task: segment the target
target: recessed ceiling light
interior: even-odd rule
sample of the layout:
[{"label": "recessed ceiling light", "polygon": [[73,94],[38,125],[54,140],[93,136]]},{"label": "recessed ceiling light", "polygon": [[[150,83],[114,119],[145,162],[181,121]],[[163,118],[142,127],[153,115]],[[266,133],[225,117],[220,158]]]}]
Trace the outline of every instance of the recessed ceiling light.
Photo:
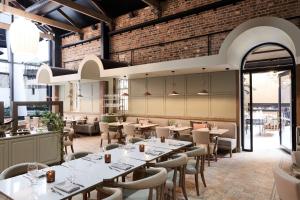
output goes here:
[{"label": "recessed ceiling light", "polygon": [[229,70],[231,68],[226,68],[224,69]]},{"label": "recessed ceiling light", "polygon": [[206,68],[202,68],[202,70],[206,70]]}]

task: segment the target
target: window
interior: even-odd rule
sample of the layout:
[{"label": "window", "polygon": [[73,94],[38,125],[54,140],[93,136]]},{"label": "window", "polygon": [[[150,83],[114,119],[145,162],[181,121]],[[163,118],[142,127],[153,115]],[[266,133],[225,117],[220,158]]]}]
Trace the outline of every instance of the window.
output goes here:
[{"label": "window", "polygon": [[128,79],[119,79],[118,86],[118,93],[120,96],[121,102],[120,102],[123,107],[124,107],[124,111],[128,111]]}]

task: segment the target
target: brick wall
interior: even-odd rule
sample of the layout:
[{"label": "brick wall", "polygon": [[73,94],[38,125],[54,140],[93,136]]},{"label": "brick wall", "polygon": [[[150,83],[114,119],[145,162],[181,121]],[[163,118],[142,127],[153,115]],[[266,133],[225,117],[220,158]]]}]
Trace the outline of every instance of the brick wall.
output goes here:
[{"label": "brick wall", "polygon": [[[193,15],[180,19],[173,20],[168,22],[146,27],[142,29],[138,29],[120,34],[115,35],[110,38],[110,58],[117,61],[126,61],[133,65],[185,58],[209,55],[210,54],[217,54],[222,43],[229,32],[240,24],[252,18],[263,16],[275,16],[283,18],[290,18],[300,15],[300,4],[299,0],[245,0],[237,4],[223,7],[216,10],[212,10],[201,13],[197,15]],[[93,53],[100,55],[100,40],[62,49],[62,55],[63,65],[68,68],[76,68],[80,60],[86,55]],[[215,0],[167,0],[162,3],[162,16],[164,16],[180,12],[185,10],[215,2]],[[117,30],[157,18],[157,15],[150,6],[135,12],[135,17],[131,18],[126,14],[115,19],[115,29]],[[63,45],[74,42],[79,40],[78,36],[71,36],[62,39]],[[90,35],[94,36],[100,33],[100,30],[92,31],[91,28],[85,28],[85,35]],[[289,20],[300,27],[300,20],[298,19]]]}]

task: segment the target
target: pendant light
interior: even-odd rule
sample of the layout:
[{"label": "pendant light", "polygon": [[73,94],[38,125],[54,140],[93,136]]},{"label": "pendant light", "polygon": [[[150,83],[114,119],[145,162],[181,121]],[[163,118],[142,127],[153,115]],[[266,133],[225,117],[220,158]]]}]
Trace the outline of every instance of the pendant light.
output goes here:
[{"label": "pendant light", "polygon": [[29,20],[28,20],[21,17],[16,19],[15,19],[13,23],[12,22],[9,28],[9,39],[11,47],[11,49],[14,54],[21,55],[33,55],[37,54],[40,35],[40,33],[36,25]]},{"label": "pendant light", "polygon": [[208,95],[208,91],[204,89],[202,90],[196,94],[200,95]]},{"label": "pendant light", "polygon": [[84,96],[81,94],[81,90],[80,79],[78,82],[78,93],[77,97],[82,98]]},{"label": "pendant light", "polygon": [[172,92],[168,95],[171,96],[178,96],[179,94],[179,93],[175,91],[175,87],[174,76],[175,71],[171,71],[172,73]]},{"label": "pendant light", "polygon": [[[126,92],[124,92],[120,95],[122,96],[126,97],[124,96],[128,96],[130,95]],[[126,81],[127,83],[127,87],[128,85],[128,78],[127,80],[125,75],[123,81]],[[119,84],[120,86],[120,82],[123,80],[121,79],[120,79]]]},{"label": "pendant light", "polygon": [[146,83],[145,87],[146,91],[144,94],[146,96],[150,96],[151,94],[148,90],[148,74],[147,73],[145,74],[146,78]]}]

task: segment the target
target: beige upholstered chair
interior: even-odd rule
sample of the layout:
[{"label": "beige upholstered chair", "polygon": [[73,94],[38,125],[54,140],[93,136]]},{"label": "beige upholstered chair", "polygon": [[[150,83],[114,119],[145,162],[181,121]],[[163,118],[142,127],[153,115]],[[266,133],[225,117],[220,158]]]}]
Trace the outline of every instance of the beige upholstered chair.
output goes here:
[{"label": "beige upholstered chair", "polygon": [[38,128],[39,126],[39,117],[33,117],[32,120],[32,125],[34,128]]},{"label": "beige upholstered chair", "polygon": [[100,145],[102,148],[103,140],[106,139],[108,140],[108,144],[112,143],[111,142],[111,139],[115,138],[117,133],[115,132],[109,131],[109,124],[104,122],[100,122],[99,124],[101,135],[101,143]]},{"label": "beige upholstered chair", "polygon": [[198,146],[201,147],[205,147],[206,151],[206,153],[208,156],[208,166],[210,166],[210,156],[214,156],[215,157],[215,161],[217,161],[217,137],[214,141],[216,142],[212,143],[211,144],[209,130],[193,130],[192,133],[193,138],[193,142]]},{"label": "beige upholstered chair", "polygon": [[130,138],[129,141],[129,143],[134,143],[132,144],[143,141],[144,139],[143,138],[135,137],[134,138]]},{"label": "beige upholstered chair", "polygon": [[73,160],[81,158],[86,156],[90,154],[92,154],[92,152],[81,151],[79,152],[73,153],[69,155],[71,161],[72,160]]},{"label": "beige upholstered chair", "polygon": [[102,187],[104,188],[99,188],[98,191],[97,196],[97,200],[120,200],[124,199],[122,197],[122,192],[120,188],[114,188]]},{"label": "beige upholstered chair", "polygon": [[197,147],[193,147],[189,149],[190,150],[184,153],[190,158],[188,161],[186,168],[186,174],[194,175],[195,177],[195,181],[196,191],[198,196],[200,195],[199,190],[199,180],[198,176],[200,172],[200,174],[205,188],[206,186],[206,184],[204,174],[204,167],[206,151],[205,148]]},{"label": "beige upholstered chair", "polygon": [[298,168],[300,168],[300,151],[293,151],[291,155],[292,157],[292,159],[293,165],[297,167]]},{"label": "beige upholstered chair", "polygon": [[163,136],[163,137],[168,138],[169,138],[170,134],[170,129],[167,127],[156,127],[156,136],[159,138]]},{"label": "beige upholstered chair", "polygon": [[169,175],[167,180],[166,183],[166,188],[170,191],[172,192],[172,199],[174,200],[178,199],[176,197],[176,190],[177,178],[178,178],[177,174],[178,170],[180,174],[179,179],[179,186],[181,186],[182,191],[184,195],[185,199],[187,199],[187,195],[185,185],[185,170],[188,160],[188,158],[186,154],[178,154],[173,156],[171,156],[173,157],[169,160],[157,163],[153,166],[158,167],[163,167],[167,169],[168,172],[169,170]]},{"label": "beige upholstered chair", "polygon": [[300,198],[300,180],[290,175],[281,169],[279,166],[275,166],[273,169],[274,178],[277,191],[278,194],[280,199],[283,200],[299,200]]},{"label": "beige upholstered chair", "polygon": [[30,129],[30,125],[31,121],[30,116],[26,116],[24,117],[25,125],[26,129]]},{"label": "beige upholstered chair", "polygon": [[123,131],[126,136],[126,138],[130,139],[131,138],[135,137],[137,135],[135,126],[132,124],[127,124],[129,125],[124,125],[123,127]]},{"label": "beige upholstered chair", "polygon": [[[31,163],[21,163],[12,166],[4,170],[0,175],[0,180],[6,179],[20,175],[27,173],[28,167],[29,164],[33,164]],[[40,163],[36,163],[39,169],[47,168],[48,166],[44,164]]]},{"label": "beige upholstered chair", "polygon": [[65,152],[67,155],[67,148],[69,145],[73,154],[74,152],[73,143],[74,133],[74,129],[72,128],[68,129],[66,129],[64,130],[69,132],[67,133],[64,134],[63,146],[64,145]]},{"label": "beige upholstered chair", "polygon": [[[123,198],[124,200],[129,199],[144,200],[142,199],[149,200],[155,199],[159,200],[163,199],[163,196],[164,186],[167,179],[167,173],[166,169],[162,168],[148,168],[145,172],[145,178],[138,180],[130,182],[126,182],[122,183],[123,182],[114,183],[114,186],[123,188]],[[155,189],[155,194],[154,192]]]}]

